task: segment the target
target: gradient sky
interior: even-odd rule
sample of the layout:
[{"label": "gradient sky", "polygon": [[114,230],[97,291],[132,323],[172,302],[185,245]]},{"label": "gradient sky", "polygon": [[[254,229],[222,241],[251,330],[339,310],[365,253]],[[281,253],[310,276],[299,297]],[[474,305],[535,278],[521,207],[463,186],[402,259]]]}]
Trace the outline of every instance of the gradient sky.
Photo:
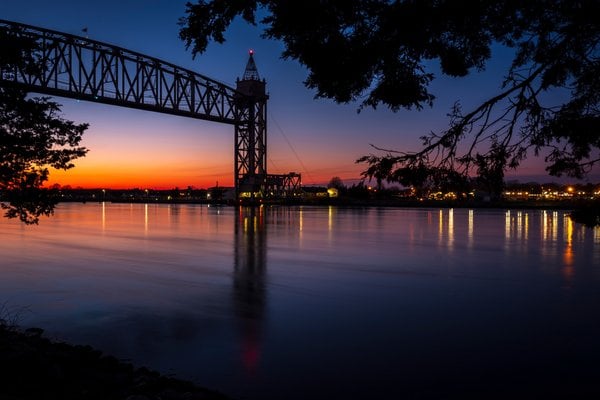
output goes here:
[{"label": "gradient sky", "polygon": [[[434,108],[421,111],[402,111],[395,114],[384,108],[357,113],[358,104],[340,105],[328,100],[314,100],[314,93],[302,85],[307,73],[297,62],[280,60],[282,43],[260,38],[260,29],[237,20],[227,33],[225,45],[211,44],[206,52],[194,60],[178,36],[178,19],[184,15],[186,0],[122,0],[118,1],[46,0],[3,0],[0,4],[0,18],[80,35],[84,26],[90,38],[119,46],[177,64],[233,86],[237,77],[242,75],[247,59],[248,49],[253,48],[260,77],[266,79],[270,100],[268,107],[268,172],[273,173],[301,172],[304,185],[327,183],[331,177],[338,176],[348,184],[359,179],[364,166],[353,163],[358,157],[372,152],[371,143],[384,148],[408,150],[418,148],[420,135],[441,130],[447,122],[446,115],[455,101],[460,100],[466,108],[486,98],[498,89],[510,55],[505,49],[494,49],[493,60],[485,72],[460,79],[437,79],[431,87],[437,98]],[[76,167],[66,172],[52,171],[49,183],[87,187],[134,188],[210,187],[218,181],[221,186],[233,185],[233,126],[63,98],[58,98],[65,118],[91,124],[82,142],[90,151],[86,157],[76,162]],[[517,173],[508,174],[509,179],[550,181],[558,179],[546,178],[541,162],[529,159]]]}]

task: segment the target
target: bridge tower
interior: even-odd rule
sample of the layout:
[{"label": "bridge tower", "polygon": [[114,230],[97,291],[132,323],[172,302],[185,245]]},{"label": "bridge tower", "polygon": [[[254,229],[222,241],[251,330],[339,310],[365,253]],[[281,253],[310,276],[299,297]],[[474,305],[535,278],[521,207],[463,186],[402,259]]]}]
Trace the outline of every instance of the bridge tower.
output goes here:
[{"label": "bridge tower", "polygon": [[253,51],[250,50],[247,64],[242,78],[236,80],[236,89],[242,96],[238,96],[235,101],[238,117],[235,127],[235,133],[234,154],[235,164],[234,178],[237,198],[248,198],[252,199],[264,196],[267,189],[267,107],[266,80],[261,80],[253,57]]}]

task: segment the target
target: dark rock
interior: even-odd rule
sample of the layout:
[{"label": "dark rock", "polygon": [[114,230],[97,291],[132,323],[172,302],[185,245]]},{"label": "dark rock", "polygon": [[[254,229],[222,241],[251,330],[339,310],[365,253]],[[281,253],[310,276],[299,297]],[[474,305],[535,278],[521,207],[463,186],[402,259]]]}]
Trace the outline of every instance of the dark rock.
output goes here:
[{"label": "dark rock", "polygon": [[4,327],[0,327],[0,399],[5,400],[83,400],[125,399],[131,400],[227,400],[227,396],[196,386],[189,382],[163,376],[147,368],[136,368],[130,363],[120,361],[88,346],[74,346],[64,343],[56,343],[42,337],[43,330],[35,329],[22,332]]},{"label": "dark rock", "polygon": [[25,330],[25,334],[29,336],[39,337],[43,334],[44,330],[40,328],[29,328]]}]

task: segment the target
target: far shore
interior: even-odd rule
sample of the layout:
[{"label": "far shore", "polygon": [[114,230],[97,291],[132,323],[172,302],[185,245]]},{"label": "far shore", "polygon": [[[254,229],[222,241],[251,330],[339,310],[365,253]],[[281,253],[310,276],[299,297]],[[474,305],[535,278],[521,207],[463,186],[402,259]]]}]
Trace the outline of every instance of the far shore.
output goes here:
[{"label": "far shore", "polygon": [[237,202],[233,200],[216,200],[148,198],[144,199],[105,199],[90,198],[88,199],[62,199],[58,202],[70,203],[75,202],[83,203],[90,202],[126,203],[143,204],[195,204],[229,206],[250,206],[271,205],[294,206],[329,206],[352,207],[376,207],[441,208],[476,208],[499,209],[545,209],[572,210],[591,204],[599,204],[595,200],[527,200],[523,201],[513,200],[480,201],[476,200],[448,200],[386,199],[323,198],[319,199],[264,200],[260,199],[244,200]]},{"label": "far shore", "polygon": [[589,227],[600,226],[600,199],[577,199],[543,200],[538,199],[524,200],[502,200],[488,201],[471,199],[465,200],[423,200],[399,198],[374,198],[362,199],[338,197],[334,198],[295,199],[289,200],[267,200],[257,199],[236,201],[228,200],[172,199],[151,198],[141,199],[112,199],[100,200],[95,198],[88,200],[79,199],[61,200],[63,202],[97,202],[149,204],[197,204],[213,206],[312,206],[316,207],[333,206],[343,208],[368,208],[372,207],[393,208],[455,208],[478,209],[525,210],[559,210],[570,211],[570,216],[574,222],[581,223]]}]

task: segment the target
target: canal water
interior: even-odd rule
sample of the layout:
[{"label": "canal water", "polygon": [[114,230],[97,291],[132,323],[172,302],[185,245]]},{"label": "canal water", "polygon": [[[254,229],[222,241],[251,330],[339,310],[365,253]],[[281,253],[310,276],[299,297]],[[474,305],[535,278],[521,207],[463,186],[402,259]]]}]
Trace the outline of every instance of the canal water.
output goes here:
[{"label": "canal water", "polygon": [[59,204],[55,215],[36,226],[25,226],[14,220],[0,219],[0,302],[25,326],[42,327],[50,338],[91,345],[120,358],[220,391],[240,399],[342,399],[543,398],[600,395],[600,230],[574,224],[563,211],[526,210],[297,207],[238,208],[189,205],[99,203],[95,204]]}]

